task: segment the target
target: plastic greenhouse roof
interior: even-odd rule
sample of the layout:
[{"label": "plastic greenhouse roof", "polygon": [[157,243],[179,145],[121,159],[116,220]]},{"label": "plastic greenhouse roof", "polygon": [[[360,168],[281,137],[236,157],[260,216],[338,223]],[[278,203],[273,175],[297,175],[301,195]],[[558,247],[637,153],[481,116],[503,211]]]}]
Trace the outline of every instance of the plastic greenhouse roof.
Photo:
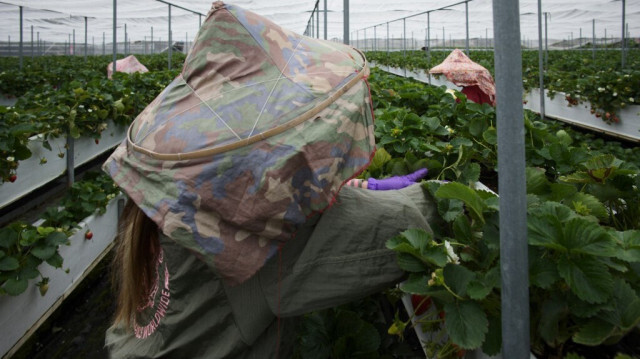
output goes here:
[{"label": "plastic greenhouse roof", "polygon": [[[85,16],[87,20],[88,43],[101,44],[104,35],[108,44],[112,41],[113,15],[113,0],[0,0],[0,41],[19,42],[19,6],[23,6],[23,38],[26,44],[31,41],[31,26],[33,26],[34,40],[37,32],[41,40],[62,42],[69,39],[75,29],[75,43],[84,43]],[[581,30],[583,38],[590,39],[592,35],[592,20],[595,19],[596,37],[601,38],[606,34],[608,38],[620,39],[622,28],[622,0],[543,0],[542,11],[549,13],[548,24],[548,38],[558,40],[571,38],[578,39]],[[461,0],[443,1],[428,1],[350,0],[350,35],[352,40],[365,38],[365,32],[361,29],[368,27],[366,37],[372,39],[374,32],[373,25],[381,25],[374,28],[379,38],[386,38],[386,22],[389,21],[389,36],[398,38],[403,36],[403,21],[392,21],[403,17],[457,3]],[[156,0],[117,0],[117,42],[124,41],[124,25],[126,24],[128,37],[132,42],[150,39],[152,25],[154,29],[154,40],[166,40],[168,36],[168,4]],[[272,0],[238,0],[229,2],[267,17],[278,24],[295,32],[304,33],[316,1]],[[459,4],[445,11],[435,11],[430,14],[431,40],[442,39],[443,27],[446,38],[461,39],[465,38],[465,4]],[[492,0],[473,0],[468,3],[469,13],[469,38],[493,37]],[[200,16],[172,6],[172,37],[174,41],[193,40],[199,27]],[[523,39],[536,40],[538,36],[537,0],[520,0],[521,35]],[[343,39],[343,0],[327,0],[328,14],[328,39]],[[640,27],[640,0],[626,0],[626,21],[631,37],[639,37]],[[407,38],[413,37],[424,40],[426,36],[427,14],[406,19]],[[165,0],[176,5],[206,15],[212,4],[210,0]],[[320,36],[324,35],[324,16],[320,12]],[[320,0],[320,9],[324,10],[324,0]]]}]

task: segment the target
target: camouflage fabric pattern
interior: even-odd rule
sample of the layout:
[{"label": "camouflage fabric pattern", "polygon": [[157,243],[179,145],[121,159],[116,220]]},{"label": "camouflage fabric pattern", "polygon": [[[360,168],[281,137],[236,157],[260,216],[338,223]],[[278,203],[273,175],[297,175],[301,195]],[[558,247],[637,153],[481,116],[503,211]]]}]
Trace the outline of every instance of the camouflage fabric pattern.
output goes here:
[{"label": "camouflage fabric pattern", "polygon": [[489,71],[481,65],[474,62],[463,52],[458,49],[454,49],[442,63],[430,69],[429,73],[434,74],[444,74],[448,80],[458,86],[467,87],[476,85],[489,97],[491,106],[495,106],[495,83]]},{"label": "camouflage fabric pattern", "polygon": [[276,252],[279,245],[293,238],[297,227],[310,216],[327,208],[332,202],[343,184],[366,168],[375,149],[371,101],[366,77],[368,70],[364,56],[356,50],[345,45],[305,37],[281,28],[267,19],[238,7],[216,1],[202,26],[181,73],[138,117],[130,127],[128,136],[102,167],[142,210],[155,221],[164,233],[195,253],[230,284],[240,283],[249,278]]}]

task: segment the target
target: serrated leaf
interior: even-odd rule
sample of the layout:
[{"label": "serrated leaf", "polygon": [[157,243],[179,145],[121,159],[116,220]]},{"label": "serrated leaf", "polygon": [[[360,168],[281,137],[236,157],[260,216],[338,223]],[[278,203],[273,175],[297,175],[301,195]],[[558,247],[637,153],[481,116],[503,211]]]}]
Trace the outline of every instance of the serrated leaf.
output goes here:
[{"label": "serrated leaf", "polygon": [[405,271],[410,272],[422,272],[427,270],[427,266],[420,260],[414,256],[406,253],[397,253],[397,261],[399,268]]},{"label": "serrated leaf", "polygon": [[563,260],[558,263],[558,271],[561,277],[567,282],[573,293],[583,300],[590,303],[603,303],[608,299],[613,288],[613,279],[606,266],[592,257],[585,257],[577,259],[567,259]]},{"label": "serrated leaf", "polygon": [[470,282],[475,278],[476,274],[462,265],[452,264],[454,263],[449,263],[444,267],[443,272],[444,280],[447,285],[452,291],[461,297],[467,295],[467,287]]},{"label": "serrated leaf", "polygon": [[6,256],[0,259],[0,271],[12,271],[18,269],[20,265],[18,259],[15,258],[10,256]]},{"label": "serrated leaf", "polygon": [[629,262],[640,262],[640,230],[628,230],[623,232],[619,231],[611,231],[610,233],[616,240],[621,248],[621,250],[616,251],[616,258]]},{"label": "serrated leaf", "polygon": [[560,279],[555,263],[548,261],[546,257],[542,257],[533,253],[529,257],[529,261],[530,265],[529,272],[530,284],[544,289],[548,289],[556,282]]},{"label": "serrated leaf", "polygon": [[577,191],[574,185],[561,183],[553,183],[549,185],[550,192],[549,199],[553,201],[561,201],[566,198],[573,196]]},{"label": "serrated leaf", "polygon": [[526,190],[528,194],[544,195],[549,192],[549,187],[550,183],[546,177],[545,170],[541,168],[537,168],[527,167],[525,172],[526,174]]},{"label": "serrated leaf", "polygon": [[66,235],[62,232],[53,232],[48,235],[46,239],[46,242],[52,245],[59,245],[68,244],[68,239]]},{"label": "serrated leaf", "polygon": [[482,351],[486,354],[490,356],[494,356],[500,353],[502,344],[501,322],[501,318],[497,316],[489,316],[489,326],[485,341],[482,345]]},{"label": "serrated leaf", "polygon": [[486,207],[486,205],[480,196],[472,189],[462,184],[455,182],[443,184],[436,192],[436,196],[440,198],[455,199],[463,201],[471,215],[475,219],[483,223],[484,221],[483,211]]},{"label": "serrated leaf", "polygon": [[481,172],[481,166],[477,163],[473,162],[467,164],[462,171],[462,174],[460,180],[461,182],[469,184],[475,183],[479,180]]},{"label": "serrated leaf", "polygon": [[578,203],[583,205],[588,209],[588,213],[581,213],[580,211],[576,210],[579,214],[584,215],[592,215],[596,217],[601,220],[606,220],[609,216],[609,215],[604,205],[594,196],[586,193],[578,192],[572,196],[567,198],[567,205],[571,205],[575,210]]},{"label": "serrated leaf", "polygon": [[55,254],[57,250],[57,246],[45,245],[40,245],[33,247],[31,250],[31,254],[40,259],[45,260],[51,257]]},{"label": "serrated leaf", "polygon": [[616,279],[613,292],[613,311],[605,314],[602,319],[620,328],[621,330],[626,331],[636,327],[640,321],[640,299],[632,287],[622,279]]},{"label": "serrated leaf", "polygon": [[473,239],[471,226],[467,217],[463,216],[457,216],[453,223],[453,229],[455,236],[457,242],[462,243],[470,243]]},{"label": "serrated leaf", "polygon": [[437,202],[438,212],[442,217],[445,221],[450,222],[454,220],[458,216],[464,213],[463,202],[458,200],[441,200]]},{"label": "serrated leaf", "polygon": [[421,252],[424,250],[428,243],[432,242],[432,235],[428,232],[423,229],[419,228],[412,228],[402,232],[401,234],[412,246],[416,248]]},{"label": "serrated leaf", "polygon": [[602,344],[607,338],[613,334],[615,330],[615,326],[605,321],[598,318],[591,318],[586,324],[582,325],[578,331],[572,337],[573,341],[579,344],[594,346]]},{"label": "serrated leaf", "polygon": [[490,127],[485,131],[483,132],[482,136],[484,140],[488,143],[492,145],[497,145],[497,131],[494,127]]},{"label": "serrated leaf", "polygon": [[572,253],[588,254],[595,256],[611,257],[615,255],[617,250],[616,245],[611,235],[601,226],[595,223],[579,217],[571,219],[564,223],[564,235],[558,241]]},{"label": "serrated leaf", "polygon": [[22,277],[28,279],[34,279],[41,275],[37,268],[28,266],[26,266],[20,270],[20,277]]},{"label": "serrated leaf", "polygon": [[486,313],[482,309],[478,303],[473,301],[457,301],[445,304],[444,308],[445,314],[445,324],[446,330],[453,342],[463,349],[475,349],[481,346],[485,339],[489,324]]},{"label": "serrated leaf", "polygon": [[538,333],[545,341],[549,345],[553,347],[557,344],[556,342],[559,331],[559,323],[566,315],[568,311],[568,306],[566,302],[558,298],[550,298],[543,303],[540,313],[540,321],[538,327]]},{"label": "serrated leaf", "polygon": [[46,258],[46,262],[50,265],[55,268],[62,268],[63,263],[63,259],[57,251],[56,253],[47,259]]},{"label": "serrated leaf", "polygon": [[18,234],[14,229],[7,227],[5,227],[0,229],[0,247],[7,248],[8,248],[14,245],[18,239]]},{"label": "serrated leaf", "polygon": [[430,285],[429,287],[428,283],[430,276],[423,274],[417,273],[419,274],[411,274],[408,279],[400,284],[400,287],[402,291],[407,293],[414,294],[426,295],[429,291]]},{"label": "serrated leaf", "polygon": [[480,137],[482,133],[486,130],[487,126],[487,123],[485,119],[481,118],[475,118],[470,121],[469,126],[469,133],[475,137]]},{"label": "serrated leaf", "polygon": [[26,278],[16,277],[10,277],[2,286],[6,292],[8,294],[12,296],[16,296],[24,292],[28,285],[28,281]]},{"label": "serrated leaf", "polygon": [[473,143],[470,139],[460,136],[453,138],[450,142],[451,145],[455,147],[466,146],[468,147],[473,145]]}]

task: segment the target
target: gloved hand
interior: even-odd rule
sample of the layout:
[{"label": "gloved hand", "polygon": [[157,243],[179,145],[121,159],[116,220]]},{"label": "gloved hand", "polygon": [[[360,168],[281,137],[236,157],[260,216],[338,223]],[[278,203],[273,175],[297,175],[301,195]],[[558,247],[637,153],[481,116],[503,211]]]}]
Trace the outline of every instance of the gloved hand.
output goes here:
[{"label": "gloved hand", "polygon": [[400,189],[408,186],[412,184],[416,183],[417,180],[424,178],[427,174],[428,170],[426,168],[422,168],[408,175],[400,176],[395,176],[388,178],[377,180],[379,179],[368,178],[367,189],[372,190],[389,190]]}]

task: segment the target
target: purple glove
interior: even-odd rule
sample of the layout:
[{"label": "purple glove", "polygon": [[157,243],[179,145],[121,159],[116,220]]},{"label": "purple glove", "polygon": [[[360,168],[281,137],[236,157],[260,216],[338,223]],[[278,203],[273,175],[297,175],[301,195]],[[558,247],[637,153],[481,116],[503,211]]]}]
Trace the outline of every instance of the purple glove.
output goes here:
[{"label": "purple glove", "polygon": [[368,179],[367,189],[372,190],[389,190],[400,189],[408,186],[414,184],[418,180],[424,178],[427,174],[428,170],[426,168],[422,168],[408,175],[402,176],[396,176],[379,180],[372,178]]}]

